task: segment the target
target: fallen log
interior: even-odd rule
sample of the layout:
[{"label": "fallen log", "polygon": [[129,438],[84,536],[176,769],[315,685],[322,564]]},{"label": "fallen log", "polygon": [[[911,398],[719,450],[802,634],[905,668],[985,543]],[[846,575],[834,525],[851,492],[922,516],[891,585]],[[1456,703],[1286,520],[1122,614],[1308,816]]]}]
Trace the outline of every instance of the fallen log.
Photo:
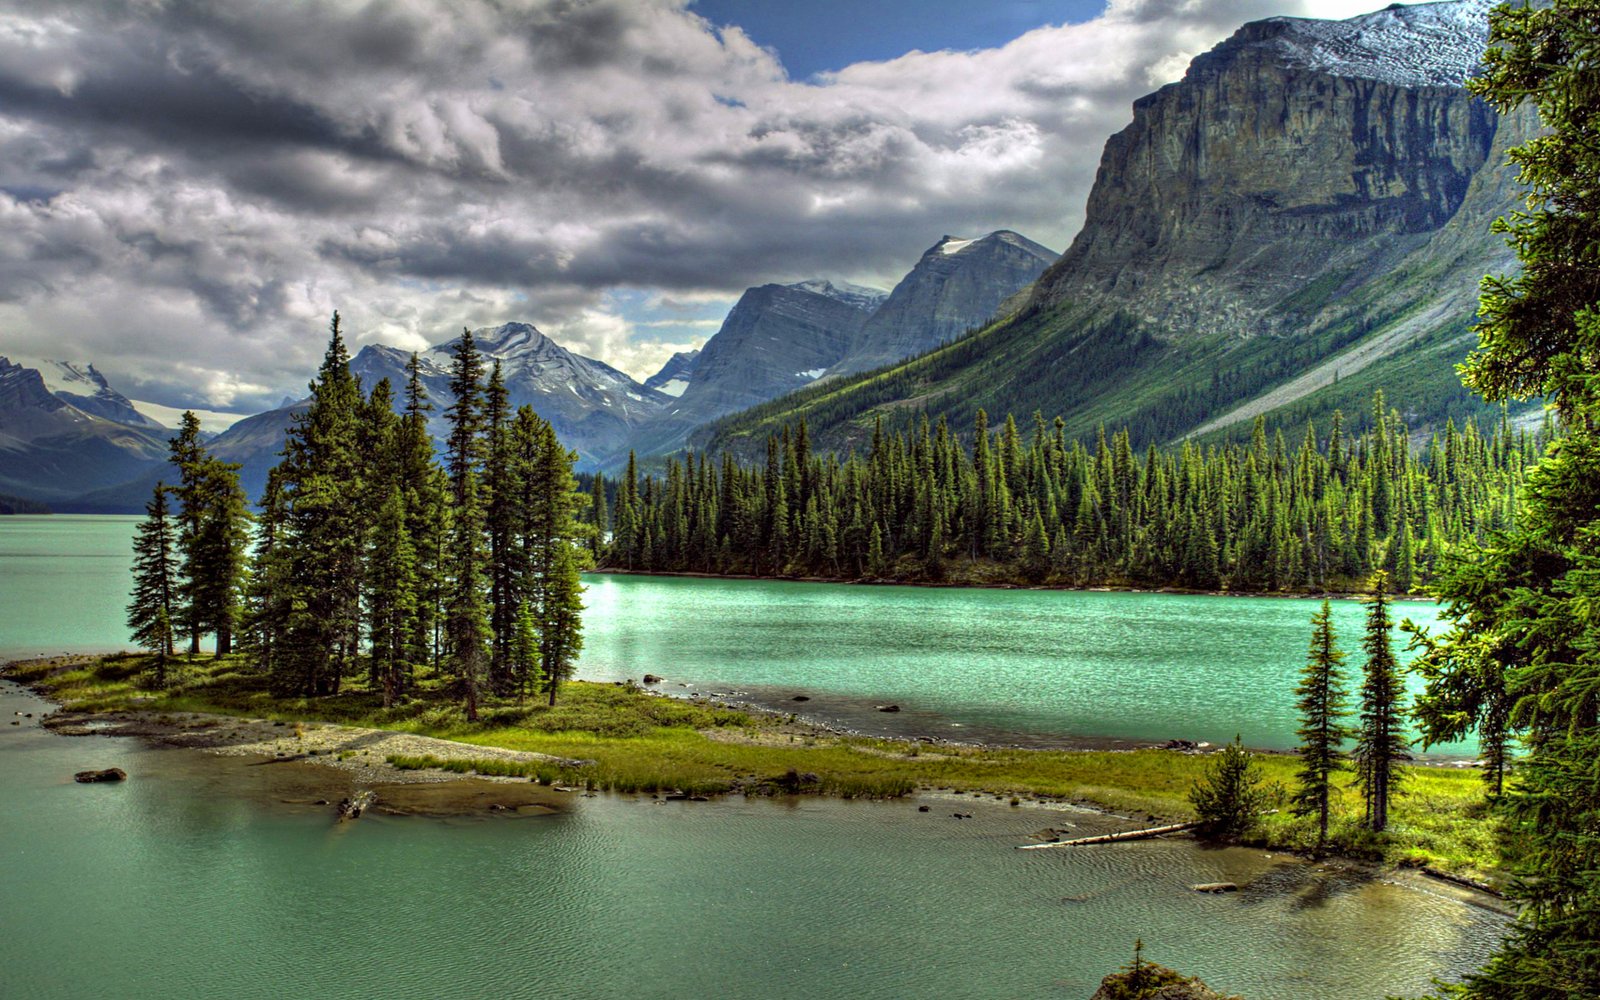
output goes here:
[{"label": "fallen log", "polygon": [[1487,894],[1502,899],[1506,898],[1503,892],[1484,882],[1446,872],[1430,866],[1423,866],[1420,870],[1425,875],[1436,879]]},{"label": "fallen log", "polygon": [[1182,832],[1198,828],[1205,824],[1199,822],[1190,822],[1149,828],[1048,843],[1018,845],[1017,849],[1031,850],[1100,844],[1145,839],[1172,833]]},{"label": "fallen log", "polygon": [[1210,883],[1195,884],[1190,887],[1192,891],[1206,893],[1213,893],[1238,892],[1239,886],[1233,882],[1216,882]]}]

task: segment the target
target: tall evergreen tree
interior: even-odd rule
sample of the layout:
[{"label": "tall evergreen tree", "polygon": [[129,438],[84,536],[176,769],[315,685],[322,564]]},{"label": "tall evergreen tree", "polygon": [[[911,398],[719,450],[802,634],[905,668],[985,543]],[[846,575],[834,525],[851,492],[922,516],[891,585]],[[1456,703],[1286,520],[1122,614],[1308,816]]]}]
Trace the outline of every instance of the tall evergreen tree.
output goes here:
[{"label": "tall evergreen tree", "polygon": [[486,595],[489,558],[485,543],[485,517],[481,483],[484,415],[482,359],[468,329],[454,346],[451,374],[451,389],[454,400],[445,413],[450,428],[446,456],[453,520],[448,550],[449,590],[444,614],[448,663],[461,685],[468,721],[477,721],[480,690],[488,663],[489,624]]},{"label": "tall evergreen tree", "polygon": [[1344,653],[1337,648],[1330,601],[1324,599],[1319,611],[1312,616],[1313,632],[1308,655],[1297,691],[1300,716],[1299,741],[1300,769],[1297,775],[1299,785],[1294,798],[1296,815],[1316,815],[1318,821],[1318,847],[1326,844],[1333,775],[1346,767],[1341,745],[1352,734],[1345,722],[1347,693],[1343,671]]},{"label": "tall evergreen tree", "polygon": [[181,417],[177,436],[169,440],[169,457],[178,474],[178,485],[171,489],[179,504],[176,519],[176,542],[179,561],[179,601],[177,623],[188,639],[190,655],[199,654],[203,628],[201,603],[193,588],[199,561],[198,548],[202,522],[205,514],[204,473],[207,456],[202,441],[199,419],[192,411],[185,411]]},{"label": "tall evergreen tree", "polygon": [[359,382],[351,371],[338,313],[334,313],[324,360],[311,384],[308,409],[296,415],[288,432],[278,474],[284,512],[280,541],[288,567],[281,577],[282,591],[273,598],[288,610],[283,638],[273,656],[278,688],[308,696],[336,693],[344,676],[355,668],[361,644],[360,608],[367,491],[360,452],[363,402]]},{"label": "tall evergreen tree", "polygon": [[173,606],[176,588],[176,568],[173,550],[172,526],[166,487],[158,483],[146,508],[146,517],[137,530],[134,542],[133,583],[132,599],[127,610],[127,622],[133,641],[156,655],[155,682],[158,687],[165,687],[167,662],[173,654]]},{"label": "tall evergreen tree", "polygon": [[1392,646],[1387,574],[1379,570],[1370,582],[1363,649],[1366,655],[1361,693],[1360,720],[1355,751],[1357,782],[1364,792],[1366,826],[1377,833],[1386,829],[1391,796],[1400,784],[1400,762],[1407,758],[1408,741],[1404,735],[1405,689]]}]

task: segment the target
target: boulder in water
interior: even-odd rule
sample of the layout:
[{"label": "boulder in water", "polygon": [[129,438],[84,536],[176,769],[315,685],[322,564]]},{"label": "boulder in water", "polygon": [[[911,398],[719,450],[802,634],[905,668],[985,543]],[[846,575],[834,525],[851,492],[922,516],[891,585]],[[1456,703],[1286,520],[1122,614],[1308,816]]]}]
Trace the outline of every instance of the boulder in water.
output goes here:
[{"label": "boulder in water", "polygon": [[74,780],[79,783],[90,783],[119,782],[127,779],[127,774],[122,769],[114,767],[101,770],[88,770],[77,772],[74,776]]}]

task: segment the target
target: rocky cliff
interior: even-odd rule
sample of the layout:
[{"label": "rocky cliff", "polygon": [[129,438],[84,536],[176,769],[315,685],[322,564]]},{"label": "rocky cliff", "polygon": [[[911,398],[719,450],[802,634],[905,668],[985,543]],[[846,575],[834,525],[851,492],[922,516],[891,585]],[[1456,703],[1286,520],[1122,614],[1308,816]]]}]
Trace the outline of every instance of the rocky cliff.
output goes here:
[{"label": "rocky cliff", "polygon": [[1280,17],[1246,25],[1222,45],[1194,60],[1184,79],[1136,102],[1131,124],[1107,142],[1080,236],[1038,284],[1037,303],[1113,304],[1164,335],[1184,339],[1218,332],[1239,335],[1293,333],[1312,318],[1294,297],[1311,284],[1327,285],[1330,298],[1396,266],[1459,213],[1473,178],[1490,162],[1499,116],[1461,88],[1477,64],[1486,39],[1485,3],[1461,2],[1398,7],[1339,22]]},{"label": "rocky cliff", "polygon": [[675,398],[681,397],[694,377],[700,352],[698,349],[693,351],[675,353],[661,369],[645,380],[644,385],[648,388],[653,389]]}]

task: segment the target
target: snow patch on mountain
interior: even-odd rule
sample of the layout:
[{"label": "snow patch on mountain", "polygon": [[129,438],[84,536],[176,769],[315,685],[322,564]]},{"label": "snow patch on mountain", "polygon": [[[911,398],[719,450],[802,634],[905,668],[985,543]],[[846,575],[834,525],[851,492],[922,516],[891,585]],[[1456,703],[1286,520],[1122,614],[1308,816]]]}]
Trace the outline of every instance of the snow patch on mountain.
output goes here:
[{"label": "snow patch on mountain", "polygon": [[176,429],[186,409],[194,413],[199,420],[202,431],[209,433],[220,433],[249,415],[202,409],[173,407],[142,400],[129,400],[137,411],[164,427]]},{"label": "snow patch on mountain", "polygon": [[845,303],[863,311],[869,312],[877,308],[888,295],[887,291],[845,282],[836,282],[825,279],[812,279],[785,286],[824,296]]}]

